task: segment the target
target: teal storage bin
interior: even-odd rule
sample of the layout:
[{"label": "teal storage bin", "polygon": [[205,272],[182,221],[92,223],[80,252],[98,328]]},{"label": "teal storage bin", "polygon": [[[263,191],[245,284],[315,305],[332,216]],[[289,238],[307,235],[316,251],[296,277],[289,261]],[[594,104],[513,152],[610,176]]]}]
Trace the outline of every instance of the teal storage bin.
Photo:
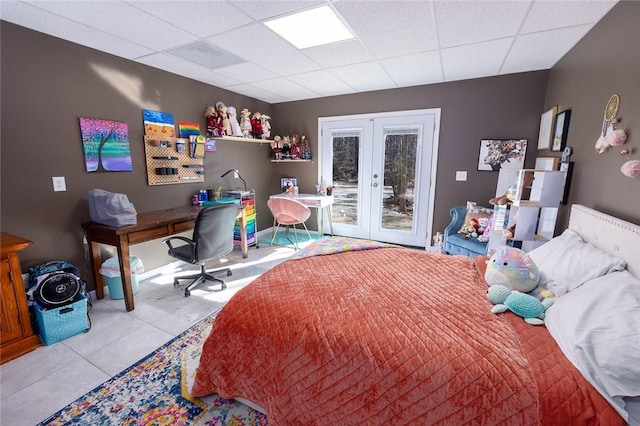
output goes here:
[{"label": "teal storage bin", "polygon": [[[111,299],[124,299],[124,294],[122,286],[122,280],[120,275],[119,262],[117,257],[112,257],[104,262],[101,266],[100,271],[104,281],[108,287],[109,293]],[[134,295],[138,293],[139,289],[139,274],[145,271],[141,260],[134,256],[130,256],[131,279],[132,287],[132,291]]]},{"label": "teal storage bin", "polygon": [[34,304],[35,314],[39,333],[41,339],[45,345],[50,345],[88,330],[87,300],[84,295],[79,294],[73,303],[56,308],[48,309],[43,308],[37,304]]}]

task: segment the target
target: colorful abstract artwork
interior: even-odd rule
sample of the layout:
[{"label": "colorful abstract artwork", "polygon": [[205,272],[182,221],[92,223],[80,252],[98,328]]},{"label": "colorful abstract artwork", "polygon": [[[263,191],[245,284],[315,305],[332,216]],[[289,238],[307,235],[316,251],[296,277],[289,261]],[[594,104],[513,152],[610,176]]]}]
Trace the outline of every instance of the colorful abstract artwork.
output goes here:
[{"label": "colorful abstract artwork", "polygon": [[132,164],[128,134],[128,126],[126,122],[115,121],[91,118],[79,117],[79,119],[85,162],[87,172],[111,172],[132,171]]},{"label": "colorful abstract artwork", "polygon": [[168,113],[149,110],[143,110],[143,116],[145,135],[149,136],[170,137],[175,137],[175,125],[173,115]]},{"label": "colorful abstract artwork", "polygon": [[200,135],[200,126],[198,123],[194,123],[182,121],[178,121],[179,135],[180,138],[187,138],[191,135]]}]

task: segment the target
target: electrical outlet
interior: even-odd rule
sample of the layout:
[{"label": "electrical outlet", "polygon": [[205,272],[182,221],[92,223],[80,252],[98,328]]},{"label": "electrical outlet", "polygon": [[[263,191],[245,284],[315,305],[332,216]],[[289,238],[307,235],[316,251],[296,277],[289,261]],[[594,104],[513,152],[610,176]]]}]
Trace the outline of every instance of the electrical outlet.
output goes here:
[{"label": "electrical outlet", "polygon": [[52,177],[53,185],[54,192],[66,191],[66,186],[65,177]]},{"label": "electrical outlet", "polygon": [[467,171],[456,171],[456,181],[466,181],[467,179]]}]

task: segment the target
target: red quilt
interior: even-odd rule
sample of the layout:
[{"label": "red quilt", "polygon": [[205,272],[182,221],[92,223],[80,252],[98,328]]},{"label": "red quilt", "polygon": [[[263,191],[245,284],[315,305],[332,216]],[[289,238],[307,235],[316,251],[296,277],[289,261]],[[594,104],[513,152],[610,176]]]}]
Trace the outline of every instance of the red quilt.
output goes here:
[{"label": "red quilt", "polygon": [[491,314],[483,278],[486,259],[449,256],[401,248],[383,248],[298,259],[280,264],[237,293],[217,316],[211,334],[205,342],[192,394],[199,397],[215,392],[226,398],[243,397],[265,408],[271,425],[360,425],[435,424],[452,425],[473,424],[546,425],[577,424],[610,425],[625,424],[616,412],[566,359],[544,326],[531,326],[512,313]]}]

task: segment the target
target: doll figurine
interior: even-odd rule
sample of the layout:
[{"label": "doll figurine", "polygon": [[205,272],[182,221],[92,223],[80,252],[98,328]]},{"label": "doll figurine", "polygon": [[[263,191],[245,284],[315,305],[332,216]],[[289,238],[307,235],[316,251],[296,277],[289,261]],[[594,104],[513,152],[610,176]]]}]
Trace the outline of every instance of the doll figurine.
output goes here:
[{"label": "doll figurine", "polygon": [[311,159],[311,155],[310,151],[309,142],[305,135],[303,134],[300,139],[300,146],[301,158],[304,159],[310,160]]},{"label": "doll figurine", "polygon": [[263,114],[262,113],[261,118],[262,133],[261,138],[263,139],[267,139],[270,137],[271,131],[271,122],[270,124],[271,117],[267,115]]},{"label": "doll figurine", "polygon": [[291,146],[289,154],[292,159],[299,159],[301,154],[300,149],[299,139],[299,135],[296,134],[291,136]]},{"label": "doll figurine", "polygon": [[257,139],[262,138],[262,123],[261,119],[262,115],[260,112],[255,112],[252,117],[251,119],[251,123],[252,133],[253,137]]},{"label": "doll figurine", "polygon": [[291,142],[289,135],[285,135],[282,139],[282,155],[281,153],[282,158],[286,158],[286,159],[290,158]]},{"label": "doll figurine", "polygon": [[242,131],[239,123],[238,122],[236,109],[234,106],[230,106],[227,108],[227,112],[229,119],[232,131],[231,134],[233,136],[239,136],[239,137],[243,136],[243,132]]},{"label": "doll figurine", "polygon": [[283,148],[281,137],[278,135],[276,135],[270,145],[274,154],[274,158],[277,160],[281,160],[282,158],[282,146]]},{"label": "doll figurine", "polygon": [[251,117],[251,112],[246,108],[245,108],[240,112],[241,118],[240,123],[240,127],[242,132],[242,136],[246,138],[250,138],[252,129],[250,117]]},{"label": "doll figurine", "polygon": [[216,108],[218,115],[218,119],[221,123],[221,129],[220,136],[228,135],[232,135],[231,123],[228,116],[228,108],[223,102],[219,101],[216,104]]},{"label": "doll figurine", "polygon": [[214,106],[209,106],[205,111],[205,116],[207,120],[207,131],[210,136],[218,136],[217,119],[217,114],[216,110]]}]

